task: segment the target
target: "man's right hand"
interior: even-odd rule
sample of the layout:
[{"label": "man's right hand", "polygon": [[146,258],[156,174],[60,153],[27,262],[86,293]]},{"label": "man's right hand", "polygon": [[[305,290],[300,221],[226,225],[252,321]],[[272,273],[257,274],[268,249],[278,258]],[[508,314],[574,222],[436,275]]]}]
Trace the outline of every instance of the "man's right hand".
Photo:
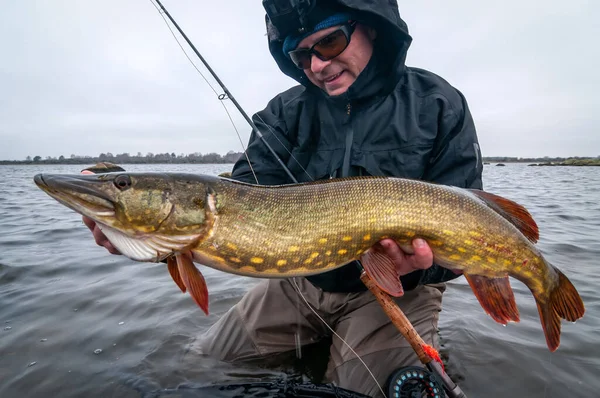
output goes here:
[{"label": "man's right hand", "polygon": [[82,218],[85,225],[89,228],[93,235],[96,243],[100,246],[105,247],[111,254],[122,255],[112,244],[107,238],[97,225],[93,219],[84,216]]},{"label": "man's right hand", "polygon": [[[93,235],[96,243],[100,246],[105,247],[111,254],[122,255],[112,244],[97,225],[94,220],[88,217],[83,216],[82,219],[85,225],[89,228]],[[89,170],[85,170],[80,173],[83,174],[95,174]]]}]

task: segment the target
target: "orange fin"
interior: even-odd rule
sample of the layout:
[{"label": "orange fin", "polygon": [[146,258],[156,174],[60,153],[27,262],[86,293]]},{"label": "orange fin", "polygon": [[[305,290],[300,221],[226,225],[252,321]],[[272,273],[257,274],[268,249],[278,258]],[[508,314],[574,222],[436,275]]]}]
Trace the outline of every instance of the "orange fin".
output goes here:
[{"label": "orange fin", "polygon": [[182,253],[176,255],[176,259],[179,273],[183,282],[191,296],[201,309],[208,315],[208,292],[205,280],[201,273],[198,270],[193,263],[190,254]]},{"label": "orange fin", "polygon": [[483,191],[474,189],[469,189],[469,191],[477,196],[481,199],[492,209],[505,218],[518,228],[531,242],[536,243],[539,239],[539,229],[534,219],[525,207],[515,202],[497,195]]},{"label": "orange fin", "polygon": [[360,260],[367,274],[377,285],[377,286],[390,295],[396,297],[403,296],[404,290],[394,264],[388,256],[378,251],[371,249],[366,252],[361,256]]},{"label": "orange fin", "polygon": [[167,264],[169,272],[172,278],[177,285],[181,290],[184,294],[186,291],[186,287],[182,280],[180,275],[179,272],[176,258],[174,256],[170,256],[167,260]]},{"label": "orange fin", "polygon": [[565,275],[555,267],[554,269],[558,274],[558,284],[549,294],[549,300],[543,300],[536,296],[536,302],[547,344],[551,352],[554,352],[560,344],[561,324],[560,317],[569,321],[574,321],[582,317],[585,311],[584,305],[576,289]]},{"label": "orange fin", "polygon": [[505,325],[510,321],[519,322],[519,312],[515,300],[514,295],[507,276],[499,278],[490,278],[482,276],[464,274],[464,275],[483,309],[497,322]]}]

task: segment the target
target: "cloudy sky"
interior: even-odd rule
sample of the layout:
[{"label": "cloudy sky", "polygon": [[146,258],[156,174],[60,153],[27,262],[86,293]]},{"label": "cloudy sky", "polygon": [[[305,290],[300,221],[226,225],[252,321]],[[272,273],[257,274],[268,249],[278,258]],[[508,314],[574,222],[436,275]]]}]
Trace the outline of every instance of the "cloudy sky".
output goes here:
[{"label": "cloudy sky", "polygon": [[[27,156],[96,155],[102,152],[182,153],[242,151],[241,145],[220,101],[185,57],[150,0],[12,0],[3,2],[0,17],[0,159],[23,159]],[[400,0],[400,11],[414,38],[406,63],[428,69],[444,77],[466,96],[475,120],[484,156],[600,156],[600,23],[600,2],[593,0],[509,0],[497,3],[469,0]],[[267,51],[263,11],[260,0],[163,0],[164,4],[249,114],[262,109],[271,98],[296,82],[282,75]],[[245,143],[250,130],[230,103],[226,103]]]}]

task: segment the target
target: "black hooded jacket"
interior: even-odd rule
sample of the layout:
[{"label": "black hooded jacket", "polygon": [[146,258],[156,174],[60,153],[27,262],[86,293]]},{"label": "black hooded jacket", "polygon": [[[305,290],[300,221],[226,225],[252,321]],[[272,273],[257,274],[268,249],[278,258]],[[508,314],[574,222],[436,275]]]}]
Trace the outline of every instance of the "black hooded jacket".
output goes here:
[{"label": "black hooded jacket", "polygon": [[[281,70],[301,84],[278,95],[270,101],[265,109],[253,116],[253,120],[264,136],[299,182],[355,175],[391,176],[419,179],[458,187],[482,189],[482,164],[475,127],[465,99],[461,93],[440,77],[430,72],[404,65],[411,39],[406,23],[401,19],[395,0],[338,0],[338,4],[347,7],[357,20],[375,28],[377,35],[371,60],[350,88],[340,96],[330,97],[310,82],[301,70],[297,69],[282,52],[283,39],[267,17],[267,27],[270,51]],[[254,132],[250,138],[247,153],[260,184],[271,185],[291,183],[290,178]],[[353,292],[365,290],[356,265],[350,264],[336,270],[307,278],[315,285],[329,292]],[[425,271],[416,271],[400,278],[406,291],[420,284],[437,283],[453,279],[457,275],[441,267],[436,265]],[[246,159],[242,157],[235,165],[232,174],[234,179],[252,183],[256,182]]]}]

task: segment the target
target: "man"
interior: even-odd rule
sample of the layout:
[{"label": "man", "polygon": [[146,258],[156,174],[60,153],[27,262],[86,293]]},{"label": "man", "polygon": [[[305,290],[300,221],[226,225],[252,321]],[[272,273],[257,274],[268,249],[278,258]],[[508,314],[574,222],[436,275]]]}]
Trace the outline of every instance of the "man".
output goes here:
[{"label": "man", "polygon": [[[427,71],[405,66],[406,54],[412,39],[394,1],[378,0],[366,2],[360,0],[316,1],[264,0],[270,51],[281,70],[301,84],[278,95],[252,119],[298,181],[361,175],[392,176],[421,179],[460,187],[481,189],[481,159],[474,125],[464,97],[443,79]],[[295,280],[308,304],[299,299],[293,280],[272,279],[261,282],[215,324],[196,344],[197,352],[230,361],[261,358],[296,349],[297,341],[302,345],[314,343],[332,334],[308,306],[309,305],[356,351],[382,386],[392,371],[400,367],[419,364],[417,357],[361,282],[357,265],[350,264],[332,272]],[[392,257],[406,293],[396,301],[426,342],[437,347],[437,324],[445,282],[458,275],[433,263],[433,255],[425,240],[414,239],[412,253],[404,253],[392,240],[383,240],[372,247]],[[342,387],[374,396],[380,392],[366,368],[342,341],[333,337],[326,379]],[[253,133],[247,151],[252,169],[244,157],[236,163],[231,177],[243,181],[268,185],[292,182],[265,145]],[[93,232],[97,243],[117,252],[90,220],[84,220]]]}]

